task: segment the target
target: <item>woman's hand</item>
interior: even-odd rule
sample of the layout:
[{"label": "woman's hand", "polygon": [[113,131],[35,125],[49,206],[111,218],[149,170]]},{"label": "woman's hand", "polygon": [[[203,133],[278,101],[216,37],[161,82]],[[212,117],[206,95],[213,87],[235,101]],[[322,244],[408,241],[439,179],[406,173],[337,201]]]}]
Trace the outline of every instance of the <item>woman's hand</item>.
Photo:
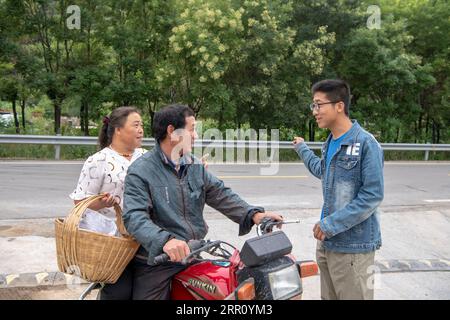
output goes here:
[{"label": "woman's hand", "polygon": [[99,199],[98,201],[100,208],[98,209],[101,209],[114,206],[116,204],[118,204],[118,201],[115,196],[108,193],[106,193],[103,198]]}]

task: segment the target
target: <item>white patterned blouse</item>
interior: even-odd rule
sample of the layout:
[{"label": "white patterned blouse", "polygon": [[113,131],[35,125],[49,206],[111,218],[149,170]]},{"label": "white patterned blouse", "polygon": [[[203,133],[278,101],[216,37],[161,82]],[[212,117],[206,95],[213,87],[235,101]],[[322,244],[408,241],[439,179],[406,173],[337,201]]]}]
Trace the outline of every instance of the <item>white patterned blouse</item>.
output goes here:
[{"label": "white patterned blouse", "polygon": [[[71,200],[82,200],[90,196],[102,193],[108,193],[117,197],[120,201],[120,205],[123,209],[124,180],[129,166],[137,159],[144,154],[147,150],[140,148],[135,149],[131,159],[129,160],[110,148],[106,147],[88,158],[85,162],[80,175],[76,189],[70,195]],[[103,215],[112,220],[115,220],[115,212],[112,207],[99,210]]]}]

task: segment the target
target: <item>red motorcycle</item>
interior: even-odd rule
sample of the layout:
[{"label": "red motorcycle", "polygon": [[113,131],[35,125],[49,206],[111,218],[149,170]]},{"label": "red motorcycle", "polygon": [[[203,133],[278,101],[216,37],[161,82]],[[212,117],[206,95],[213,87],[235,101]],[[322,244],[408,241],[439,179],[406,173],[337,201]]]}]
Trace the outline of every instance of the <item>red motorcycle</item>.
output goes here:
[{"label": "red motorcycle", "polygon": [[[318,265],[313,261],[296,261],[295,257],[291,255],[292,245],[285,233],[281,231],[272,232],[273,227],[281,223],[265,218],[258,227],[258,236],[247,240],[241,251],[225,241],[191,240],[188,244],[192,252],[181,262],[189,266],[172,279],[171,294],[171,300],[277,300],[300,299],[303,293],[302,278],[318,274]],[[155,257],[154,264],[167,263],[169,258],[165,253]],[[80,299],[84,299],[89,292],[96,287],[94,283],[81,295]],[[201,254],[210,254],[214,259],[203,258]],[[286,221],[281,224],[299,222]]]}]

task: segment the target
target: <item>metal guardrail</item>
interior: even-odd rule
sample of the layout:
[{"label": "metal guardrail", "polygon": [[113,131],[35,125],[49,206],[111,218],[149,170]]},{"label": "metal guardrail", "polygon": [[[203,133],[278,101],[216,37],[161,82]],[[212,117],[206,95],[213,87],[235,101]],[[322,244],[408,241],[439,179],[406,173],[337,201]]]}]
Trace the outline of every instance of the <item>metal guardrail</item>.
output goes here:
[{"label": "metal guardrail", "polygon": [[[0,135],[0,144],[26,144],[55,145],[55,159],[60,160],[60,149],[62,145],[97,145],[97,137],[71,136],[62,136],[58,135],[54,136],[30,135]],[[292,142],[288,141],[276,141],[236,140],[196,140],[194,147],[208,147],[212,148],[216,147],[229,148],[249,148],[249,149],[265,147],[269,148],[292,149]],[[381,143],[383,150],[404,151],[424,151],[425,155],[424,160],[428,160],[430,151],[450,151],[450,144],[418,144],[396,143]],[[143,141],[143,147],[153,147],[156,141],[152,138],[145,138]],[[306,142],[311,149],[321,149],[323,142]]]}]

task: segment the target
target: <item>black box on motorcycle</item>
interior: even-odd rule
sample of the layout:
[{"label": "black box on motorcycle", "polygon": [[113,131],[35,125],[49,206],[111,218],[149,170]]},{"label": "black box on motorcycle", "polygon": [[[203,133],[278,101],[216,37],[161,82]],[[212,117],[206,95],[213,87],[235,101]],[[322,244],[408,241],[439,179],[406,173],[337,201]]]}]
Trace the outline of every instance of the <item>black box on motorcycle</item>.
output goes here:
[{"label": "black box on motorcycle", "polygon": [[280,231],[270,233],[257,237],[248,240],[245,243],[240,253],[241,260],[246,266],[251,267],[261,265],[275,259],[291,253],[292,249],[292,244],[284,232]]}]

